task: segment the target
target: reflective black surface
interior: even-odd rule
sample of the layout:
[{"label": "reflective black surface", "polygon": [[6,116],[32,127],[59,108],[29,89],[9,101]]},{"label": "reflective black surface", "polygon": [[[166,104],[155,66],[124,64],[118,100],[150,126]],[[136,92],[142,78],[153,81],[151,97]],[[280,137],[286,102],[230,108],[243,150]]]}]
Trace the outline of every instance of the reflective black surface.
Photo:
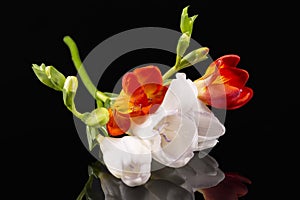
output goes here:
[{"label": "reflective black surface", "polygon": [[116,200],[120,199],[127,200],[138,200],[142,199],[149,200],[189,200],[203,198],[207,200],[234,200],[246,195],[248,191],[248,185],[252,182],[247,178],[242,176],[237,173],[227,173],[220,170],[217,161],[206,153],[200,152],[195,154],[188,164],[180,168],[175,168],[165,167],[152,173],[150,180],[145,184],[140,186],[132,187],[127,186],[119,179],[111,175],[107,168],[98,161],[89,165],[89,178],[78,199],[80,199],[84,196],[89,199],[98,200],[103,199]]}]

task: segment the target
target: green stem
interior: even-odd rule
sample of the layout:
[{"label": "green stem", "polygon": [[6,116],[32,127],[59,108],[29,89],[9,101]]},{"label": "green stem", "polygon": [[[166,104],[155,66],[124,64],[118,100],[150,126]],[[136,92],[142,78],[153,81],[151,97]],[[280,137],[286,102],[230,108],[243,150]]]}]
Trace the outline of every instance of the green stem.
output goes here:
[{"label": "green stem", "polygon": [[109,97],[102,92],[98,91],[96,91],[96,99],[101,100],[101,101],[106,102],[107,99],[110,99],[110,97]]},{"label": "green stem", "polygon": [[175,66],[179,65],[180,61],[182,58],[180,55],[177,55],[176,58]]},{"label": "green stem", "polygon": [[78,49],[76,44],[71,37],[67,36],[66,35],[63,39],[63,40],[68,47],[69,47],[73,63],[74,63],[76,70],[77,70],[80,77],[83,82],[83,83],[91,95],[96,99],[98,99],[104,102],[109,98],[103,93],[97,90],[97,89],[90,79],[84,67],[80,58]]},{"label": "green stem", "polygon": [[162,76],[163,80],[165,80],[172,76],[172,75],[178,71],[176,68],[176,65],[174,66],[167,71],[163,76],[163,78]]},{"label": "green stem", "polygon": [[74,115],[79,119],[82,119],[84,115],[85,114],[83,114],[79,112],[78,112],[76,108],[71,108],[67,107],[72,113]]},{"label": "green stem", "polygon": [[92,182],[93,178],[93,176],[91,175],[88,180],[84,186],[84,187],[77,198],[75,199],[78,200],[82,200],[84,196],[85,196],[87,191],[87,187],[89,187]]}]

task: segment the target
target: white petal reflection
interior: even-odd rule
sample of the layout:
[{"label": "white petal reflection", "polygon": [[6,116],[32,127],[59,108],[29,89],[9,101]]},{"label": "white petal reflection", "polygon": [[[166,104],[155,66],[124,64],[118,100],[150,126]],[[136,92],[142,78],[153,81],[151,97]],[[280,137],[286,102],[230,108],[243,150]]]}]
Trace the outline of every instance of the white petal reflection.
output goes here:
[{"label": "white petal reflection", "polygon": [[114,176],[102,165],[102,169],[98,166],[94,171],[101,171],[96,173],[100,180],[101,189],[99,183],[94,180],[93,187],[88,190],[88,196],[91,196],[98,192],[98,196],[103,195],[106,200],[139,200],[143,199],[148,200],[191,200],[195,199],[194,192],[197,190],[214,186],[220,183],[224,178],[224,174],[218,167],[218,162],[210,156],[205,154],[200,156],[196,153],[192,159],[184,167],[176,168],[166,167],[157,171],[152,172],[152,175],[148,182],[143,185],[135,187],[130,187]]}]

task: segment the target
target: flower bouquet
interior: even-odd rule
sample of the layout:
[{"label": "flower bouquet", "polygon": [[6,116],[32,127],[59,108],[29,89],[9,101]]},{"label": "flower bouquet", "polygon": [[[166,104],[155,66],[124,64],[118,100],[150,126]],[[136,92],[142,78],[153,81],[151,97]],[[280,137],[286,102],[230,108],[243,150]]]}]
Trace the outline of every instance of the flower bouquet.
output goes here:
[{"label": "flower bouquet", "polygon": [[95,109],[83,112],[76,109],[75,100],[78,85],[78,80],[76,76],[65,76],[54,67],[50,66],[33,64],[32,69],[39,80],[47,86],[62,93],[64,105],[86,126],[86,135],[89,151],[99,147],[99,160],[107,169],[111,175],[120,180],[127,186],[131,187],[144,185],[150,180],[151,172],[163,167],[178,168],[185,167],[194,156],[195,152],[200,152],[213,148],[218,142],[219,137],[225,133],[225,127],[215,115],[211,108],[228,110],[237,109],[246,104],[254,96],[251,88],[245,86],[250,74],[246,71],[237,67],[240,57],[232,54],[222,56],[209,64],[204,75],[195,80],[190,80],[182,70],[203,61],[207,60],[209,51],[208,47],[201,47],[186,53],[189,49],[194,22],[198,15],[188,16],[188,6],[182,10],[180,25],[181,35],[177,40],[175,65],[164,73],[156,65],[148,65],[136,68],[124,74],[121,82],[122,88],[118,93],[104,92],[97,88],[91,80],[81,60],[77,46],[72,37],[66,36],[62,39],[69,48],[74,65],[84,85],[95,100]]}]

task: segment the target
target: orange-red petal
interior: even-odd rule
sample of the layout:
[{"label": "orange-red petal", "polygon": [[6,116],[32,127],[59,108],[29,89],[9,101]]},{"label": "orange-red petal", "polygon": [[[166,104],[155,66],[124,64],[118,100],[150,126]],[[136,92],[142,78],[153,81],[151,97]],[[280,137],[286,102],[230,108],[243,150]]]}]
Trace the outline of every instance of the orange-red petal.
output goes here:
[{"label": "orange-red petal", "polygon": [[252,89],[245,86],[249,78],[249,75],[247,71],[236,67],[240,60],[240,58],[238,55],[230,54],[221,57],[216,60],[210,64],[205,73],[202,77],[195,81],[198,88],[198,94],[199,98],[207,104],[217,108],[230,109],[236,109],[244,105],[252,98],[253,94]]},{"label": "orange-red petal", "polygon": [[215,62],[217,62],[221,61],[222,64],[221,64],[219,68],[223,68],[236,67],[240,60],[240,57],[238,55],[232,54],[227,54],[229,55],[225,55],[217,59]]},{"label": "orange-red petal", "polygon": [[[126,94],[131,95],[139,88],[142,86],[149,84],[153,84],[162,85],[163,82],[161,73],[159,69],[155,66],[150,65],[145,67],[135,69],[133,72],[129,72],[124,75],[122,79],[122,87]],[[148,91],[151,92],[156,92],[154,91]]]},{"label": "orange-red petal", "polygon": [[116,99],[114,106],[115,110],[110,110],[110,119],[107,125],[108,132],[113,136],[117,136],[122,134],[128,130],[130,126],[130,122],[141,123],[147,119],[147,115],[156,111],[159,106],[162,102],[168,87],[162,86],[163,82],[161,73],[159,69],[155,66],[150,65],[145,67],[139,68],[125,74],[122,79],[122,84],[123,92],[121,96]]},{"label": "orange-red petal", "polygon": [[243,88],[248,80],[249,76],[248,72],[246,70],[235,68],[222,68],[219,70],[221,81],[222,79],[223,84],[227,84],[238,88]]},{"label": "orange-red petal", "polygon": [[251,98],[252,100],[253,95],[253,91],[252,89],[248,87],[244,87],[241,91],[240,95],[239,96],[236,100],[230,102],[230,101],[228,102],[227,109],[230,110],[236,109],[241,107],[243,106],[250,101]]},{"label": "orange-red petal", "polygon": [[235,101],[239,98],[240,94],[240,89],[229,85],[218,84],[215,84],[211,85],[207,86],[209,87],[203,88],[201,91],[203,92],[199,96],[198,98],[203,101],[207,104],[212,106],[216,108],[220,108],[224,109],[228,107],[229,102]]},{"label": "orange-red petal", "polygon": [[142,85],[151,84],[155,84],[162,85],[163,82],[161,73],[158,67],[150,65],[145,67],[135,69],[133,72],[137,77],[140,84]]},{"label": "orange-red petal", "polygon": [[122,135],[129,129],[130,125],[130,119],[128,114],[123,114],[114,109],[113,111],[111,108],[108,109],[109,113],[109,120],[107,124],[106,125],[108,132],[111,136],[118,136]]},{"label": "orange-red petal", "polygon": [[136,90],[141,87],[141,85],[138,80],[138,78],[136,74],[132,72],[128,72],[123,76],[122,81],[122,87],[125,93],[129,95],[133,94],[135,91]]}]

